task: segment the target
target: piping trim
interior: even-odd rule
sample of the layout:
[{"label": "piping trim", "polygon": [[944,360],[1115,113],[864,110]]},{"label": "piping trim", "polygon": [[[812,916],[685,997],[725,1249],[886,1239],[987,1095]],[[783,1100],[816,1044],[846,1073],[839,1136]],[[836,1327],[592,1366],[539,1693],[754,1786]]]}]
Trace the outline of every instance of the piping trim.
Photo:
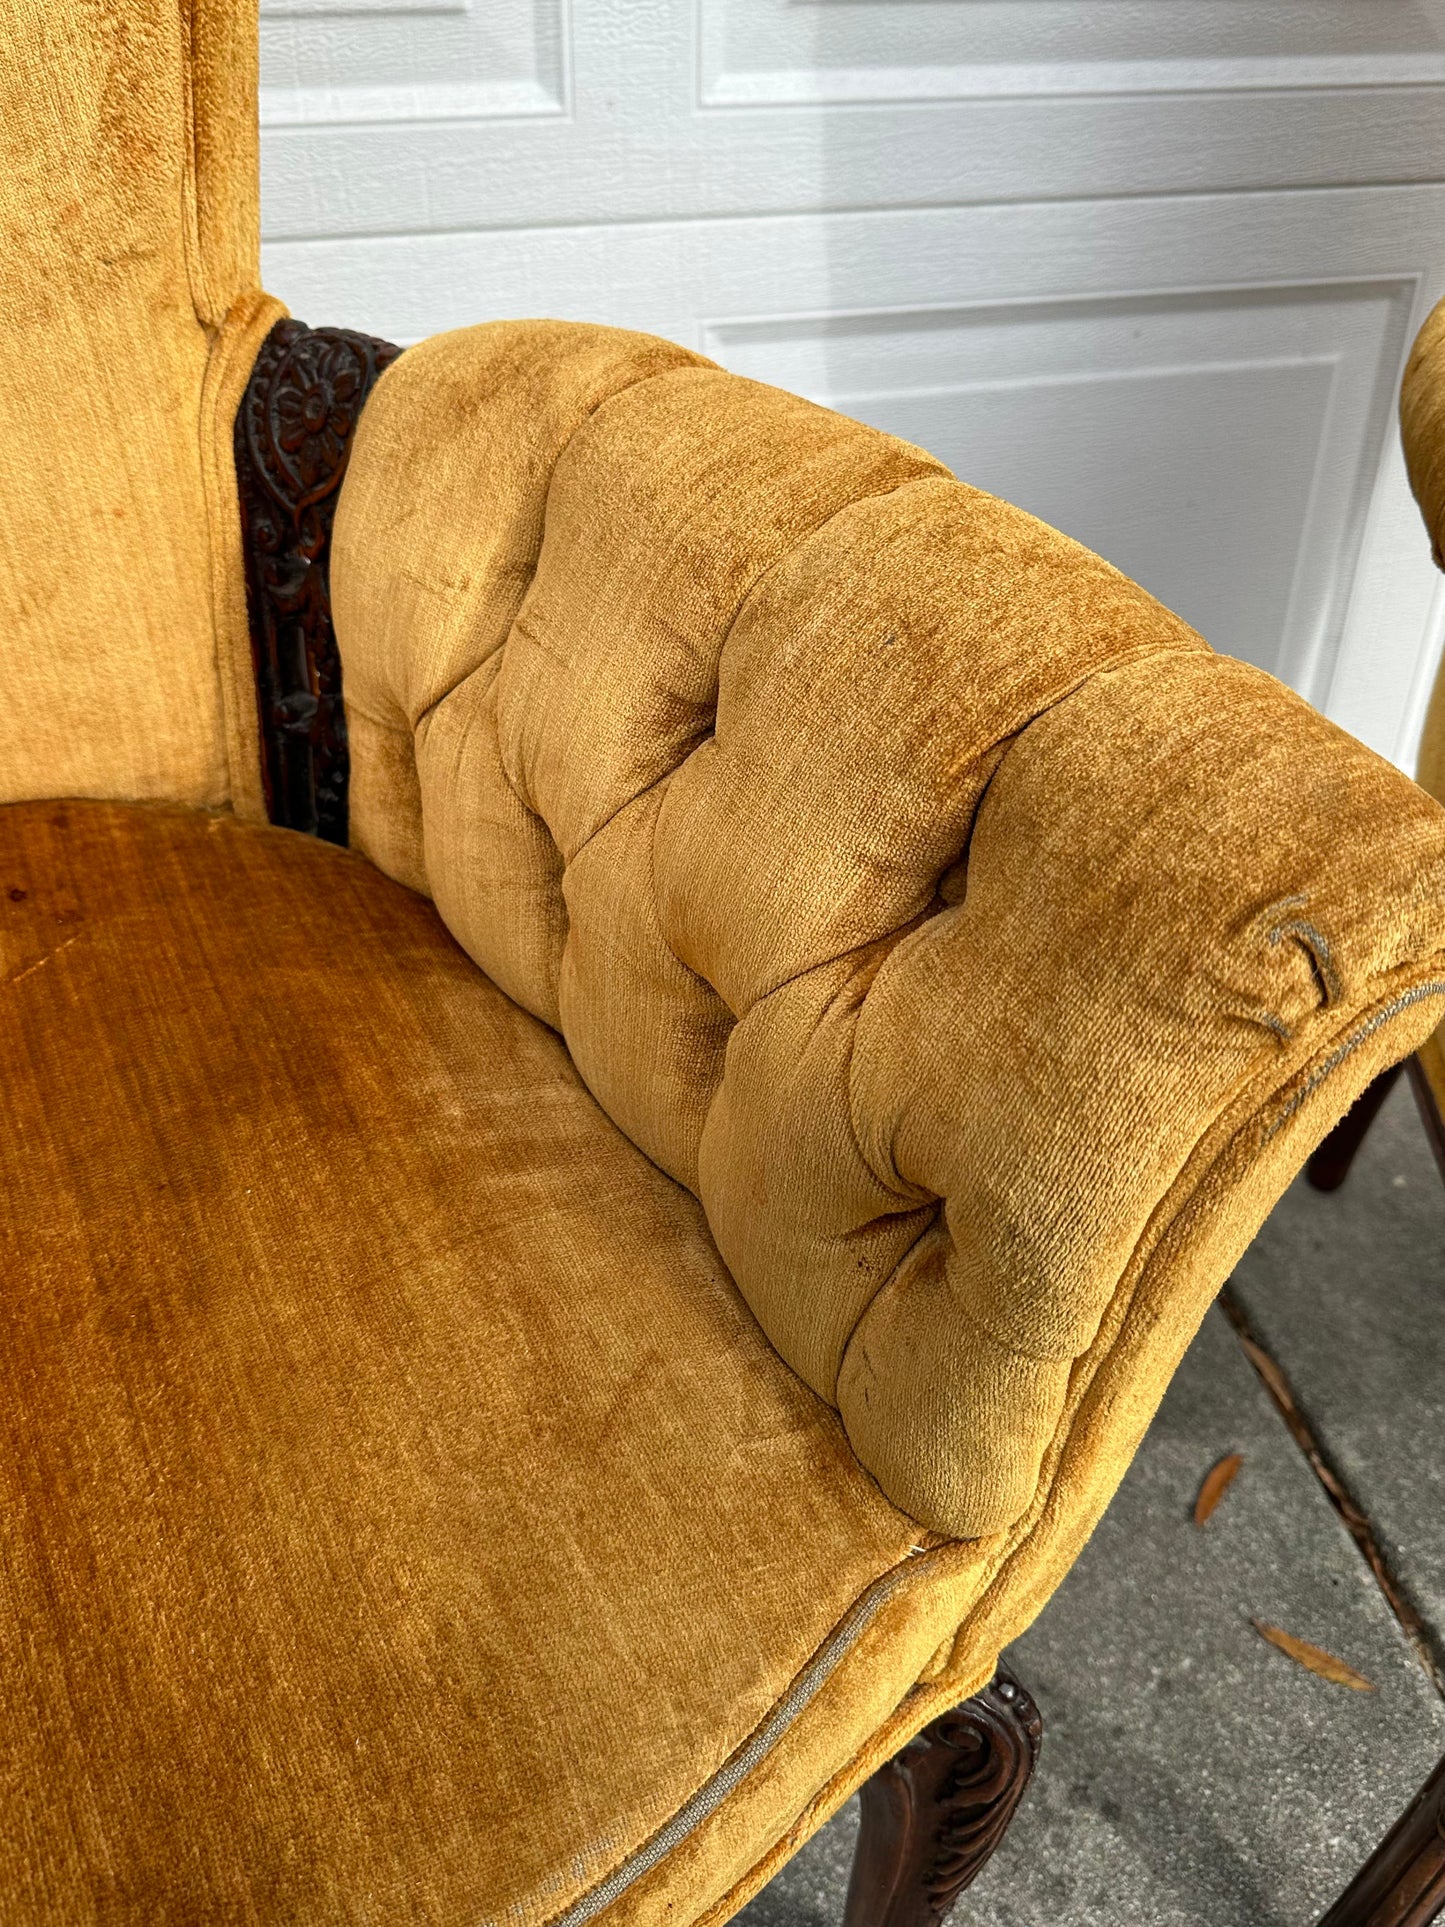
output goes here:
[{"label": "piping trim", "polygon": [[1290,1098],[1264,1132],[1261,1143],[1269,1142],[1329,1076],[1362,1044],[1389,1020],[1411,1006],[1425,999],[1445,994],[1445,980],[1431,980],[1414,987],[1377,1011],[1354,1031],[1312,1072],[1298,1091]]},{"label": "piping trim", "polygon": [[[911,1557],[888,1571],[862,1593],[757,1726],[715,1773],[642,1845],[559,1915],[551,1916],[544,1927],[583,1927],[683,1843],[768,1756],[820,1691],[878,1613],[901,1588],[914,1563]],[[494,1920],[484,1927],[499,1927]]]}]

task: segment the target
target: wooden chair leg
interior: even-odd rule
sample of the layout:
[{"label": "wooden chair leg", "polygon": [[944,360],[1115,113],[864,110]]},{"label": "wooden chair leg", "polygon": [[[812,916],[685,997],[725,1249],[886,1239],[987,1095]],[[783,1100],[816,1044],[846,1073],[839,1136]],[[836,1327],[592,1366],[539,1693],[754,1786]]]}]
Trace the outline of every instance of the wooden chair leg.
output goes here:
[{"label": "wooden chair leg", "polygon": [[1346,1890],[1322,1918],[1318,1927],[1424,1927],[1445,1912],[1445,1762],[1443,1758],[1425,1785]]},{"label": "wooden chair leg", "polygon": [[1403,1064],[1396,1064],[1385,1071],[1364,1090],[1351,1108],[1312,1154],[1306,1165],[1308,1182],[1317,1190],[1329,1192],[1337,1189],[1344,1181],[1371,1125],[1403,1068]]},{"label": "wooden chair leg", "polygon": [[1445,1123],[1419,1057],[1413,1055],[1408,1061],[1409,1076],[1422,1122],[1436,1159],[1442,1178],[1445,1179]]},{"label": "wooden chair leg", "polygon": [[865,1784],[861,1791],[861,1824],[845,1911],[845,1927],[937,1927],[998,1846],[1029,1782],[1040,1747],[1042,1722],[1031,1696],[1006,1666],[1000,1666],[991,1684],[969,1701],[934,1720]]}]

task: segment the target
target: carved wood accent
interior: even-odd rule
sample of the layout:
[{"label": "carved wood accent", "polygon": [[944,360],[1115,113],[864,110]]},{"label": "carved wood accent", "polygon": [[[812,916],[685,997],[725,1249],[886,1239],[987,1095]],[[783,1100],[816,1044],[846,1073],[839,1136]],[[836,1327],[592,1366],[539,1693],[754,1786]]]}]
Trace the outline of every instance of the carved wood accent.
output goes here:
[{"label": "carved wood accent", "polygon": [[846,1906],[844,1927],[938,1927],[999,1845],[1031,1777],[1041,1744],[1042,1721],[1031,1696],[1007,1667],[1000,1665],[991,1684],[969,1701],[934,1720],[866,1783],[861,1791],[861,1824]]},{"label": "carved wood accent", "polygon": [[348,755],[339,658],[331,616],[329,560],[333,515],[356,424],[372,386],[401,350],[387,342],[339,328],[312,329],[292,318],[277,322],[261,347],[236,419],[234,441],[246,560],[247,594],[260,723],[266,801],[269,820],[343,845],[347,840]]},{"label": "carved wood accent", "polygon": [[1445,1912],[1445,1762],[1443,1758],[1417,1796],[1347,1889],[1322,1918],[1318,1927],[1425,1927]]}]

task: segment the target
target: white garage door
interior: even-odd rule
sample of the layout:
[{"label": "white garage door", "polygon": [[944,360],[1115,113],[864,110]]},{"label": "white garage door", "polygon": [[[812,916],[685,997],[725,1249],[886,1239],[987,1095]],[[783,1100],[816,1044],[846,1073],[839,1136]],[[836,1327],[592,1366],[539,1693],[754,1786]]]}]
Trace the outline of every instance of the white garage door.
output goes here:
[{"label": "white garage door", "polygon": [[1397,452],[1393,400],[1409,335],[1445,284],[1445,0],[262,0],[266,282],[306,321],[349,324],[402,342],[485,318],[547,314],[648,328],[929,446],[967,480],[1008,497],[1105,553],[1226,649],[1273,669],[1386,754],[1410,762],[1445,617]]}]

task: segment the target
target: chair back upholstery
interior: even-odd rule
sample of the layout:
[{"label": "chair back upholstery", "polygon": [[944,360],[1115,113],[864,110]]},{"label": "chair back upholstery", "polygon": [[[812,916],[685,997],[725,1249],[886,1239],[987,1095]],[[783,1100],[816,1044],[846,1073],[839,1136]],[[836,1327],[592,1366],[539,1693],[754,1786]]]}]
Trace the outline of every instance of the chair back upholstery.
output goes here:
[{"label": "chair back upholstery", "polygon": [[1222,657],[1117,570],[1032,518],[956,480],[927,453],[645,336],[538,322],[471,329],[411,348],[381,380],[360,423],[336,524],[332,579],[353,757],[352,840],[434,900],[455,934],[503,989],[563,1034],[581,1074],[622,1131],[701,1199],[718,1248],[772,1343],[843,1419],[855,1449],[892,1499],[929,1527],[968,1536],[1019,1526],[1061,1481],[1075,1527],[1107,1498],[1207,1304],[1285,1182],[1379,1064],[1414,1047],[1445,999],[1445,813],[1405,778],[1260,670]]},{"label": "chair back upholstery", "polygon": [[258,295],[255,0],[0,0],[0,597],[0,801],[55,795],[226,803],[238,785],[256,807],[255,723],[244,702],[245,609],[230,430],[259,327],[278,309]]}]

